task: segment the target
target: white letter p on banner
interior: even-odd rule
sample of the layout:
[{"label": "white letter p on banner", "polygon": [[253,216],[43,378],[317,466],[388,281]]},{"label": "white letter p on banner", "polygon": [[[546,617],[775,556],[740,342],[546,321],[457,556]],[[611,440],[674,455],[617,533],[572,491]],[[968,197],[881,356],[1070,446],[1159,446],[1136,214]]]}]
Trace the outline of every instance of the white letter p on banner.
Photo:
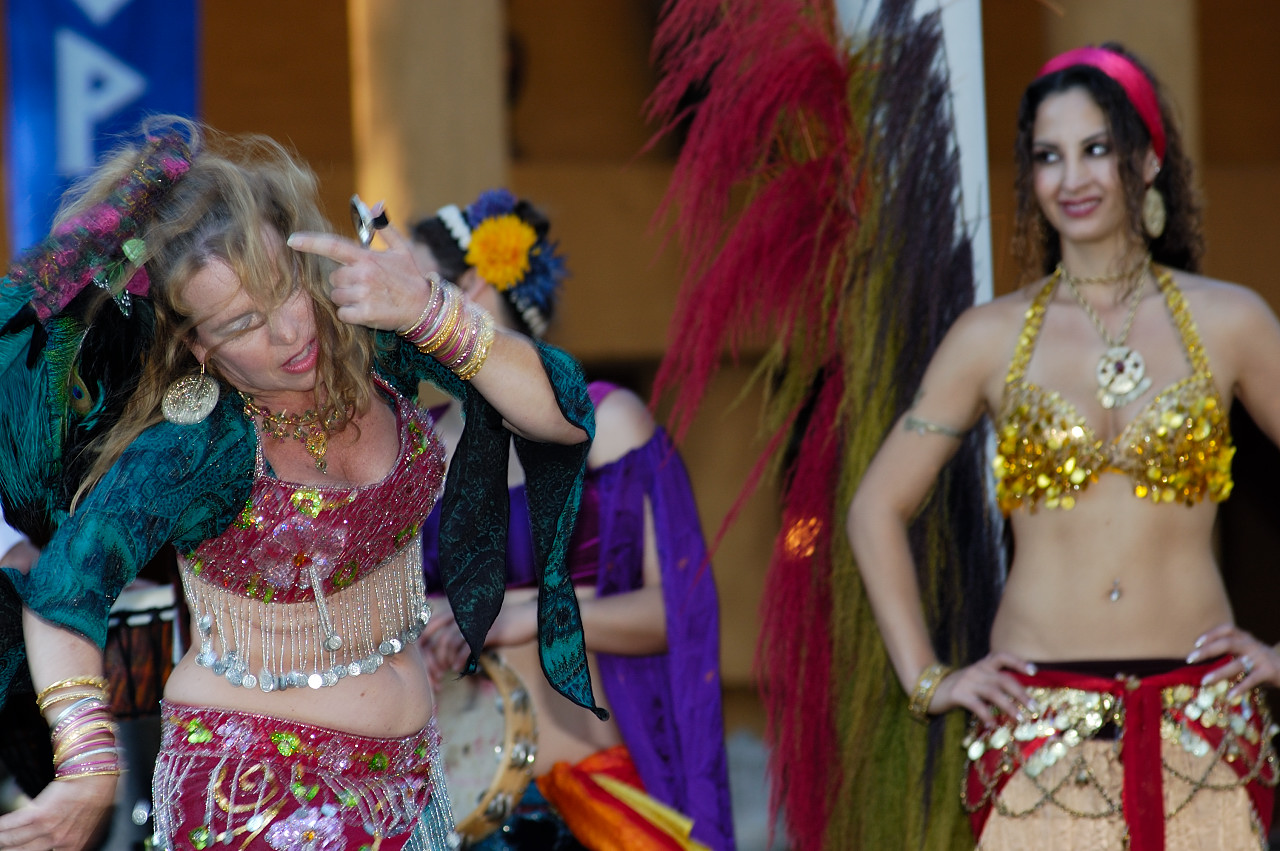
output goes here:
[{"label": "white letter p on banner", "polygon": [[57,100],[57,171],[63,175],[75,175],[91,169],[95,165],[94,145],[95,129],[97,124],[141,95],[147,89],[147,81],[142,75],[87,39],[65,27],[55,33],[56,96]]}]

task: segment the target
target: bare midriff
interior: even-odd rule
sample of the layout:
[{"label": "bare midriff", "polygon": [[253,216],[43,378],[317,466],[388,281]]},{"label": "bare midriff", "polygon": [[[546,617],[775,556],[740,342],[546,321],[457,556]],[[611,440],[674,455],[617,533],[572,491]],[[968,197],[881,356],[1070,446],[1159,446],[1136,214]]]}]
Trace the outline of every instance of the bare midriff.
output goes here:
[{"label": "bare midriff", "polygon": [[992,650],[1012,652],[1033,661],[1186,657],[1202,633],[1233,618],[1212,545],[1216,504],[1206,501],[1195,505],[1161,504],[1134,499],[1125,476],[1105,474],[1070,511],[1017,511],[1010,517],[1017,547],[991,635]]},{"label": "bare midriff", "polygon": [[423,729],[430,719],[433,706],[432,692],[421,655],[412,648],[389,658],[372,674],[345,678],[335,685],[318,689],[302,687],[269,693],[235,686],[194,663],[198,646],[185,655],[167,680],[165,700],[192,705],[222,708],[288,719],[370,737],[403,737]]}]

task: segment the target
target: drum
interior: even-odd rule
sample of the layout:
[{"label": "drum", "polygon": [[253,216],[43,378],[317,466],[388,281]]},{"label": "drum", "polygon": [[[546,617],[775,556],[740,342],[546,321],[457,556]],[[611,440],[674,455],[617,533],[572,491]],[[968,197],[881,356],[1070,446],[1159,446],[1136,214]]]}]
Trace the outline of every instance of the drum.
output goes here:
[{"label": "drum", "polygon": [[180,636],[174,585],[126,587],[110,611],[105,652],[105,669],[108,681],[108,697],[113,714],[122,720],[158,715],[165,682],[183,651]]},{"label": "drum", "polygon": [[151,781],[160,743],[160,703],[165,681],[183,651],[174,585],[131,585],[120,596],[110,611],[105,656],[108,698],[118,722],[118,741],[127,770],[118,782],[114,814],[99,851],[148,851],[153,845]]},{"label": "drum", "polygon": [[455,841],[462,847],[480,840],[500,827],[511,815],[531,779],[537,744],[536,719],[530,696],[520,677],[491,650],[479,656],[479,673],[442,683],[436,694],[437,722],[441,731],[443,771],[457,820]]}]

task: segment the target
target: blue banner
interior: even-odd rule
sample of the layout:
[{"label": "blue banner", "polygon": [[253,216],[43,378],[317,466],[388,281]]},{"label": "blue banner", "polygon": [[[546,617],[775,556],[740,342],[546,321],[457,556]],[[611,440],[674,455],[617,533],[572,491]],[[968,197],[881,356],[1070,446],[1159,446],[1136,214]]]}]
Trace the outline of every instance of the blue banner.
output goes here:
[{"label": "blue banner", "polygon": [[115,139],[134,130],[145,115],[163,112],[195,117],[197,76],[196,0],[7,0],[8,76],[9,91],[7,183],[11,248],[16,252],[41,238],[47,232],[61,194],[72,181],[92,168],[103,153],[114,147]]}]

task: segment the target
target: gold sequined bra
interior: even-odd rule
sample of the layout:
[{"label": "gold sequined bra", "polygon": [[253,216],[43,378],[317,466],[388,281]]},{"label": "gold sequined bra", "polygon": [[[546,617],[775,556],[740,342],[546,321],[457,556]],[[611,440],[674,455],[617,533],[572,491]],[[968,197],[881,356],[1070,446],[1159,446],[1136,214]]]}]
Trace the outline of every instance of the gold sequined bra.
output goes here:
[{"label": "gold sequined bra", "polygon": [[1231,463],[1234,452],[1228,420],[1190,311],[1169,270],[1157,267],[1157,283],[1184,344],[1193,373],[1167,387],[1146,405],[1112,441],[1100,440],[1073,404],[1057,393],[1025,380],[1025,372],[1035,348],[1046,309],[1058,282],[1057,274],[1046,283],[1029,309],[1006,379],[1001,409],[997,422],[998,452],[993,462],[1000,508],[1007,515],[1020,506],[1071,509],[1079,493],[1106,471],[1129,475],[1135,496],[1159,502],[1182,502],[1191,506],[1206,496],[1215,501],[1225,500],[1232,490]]}]

